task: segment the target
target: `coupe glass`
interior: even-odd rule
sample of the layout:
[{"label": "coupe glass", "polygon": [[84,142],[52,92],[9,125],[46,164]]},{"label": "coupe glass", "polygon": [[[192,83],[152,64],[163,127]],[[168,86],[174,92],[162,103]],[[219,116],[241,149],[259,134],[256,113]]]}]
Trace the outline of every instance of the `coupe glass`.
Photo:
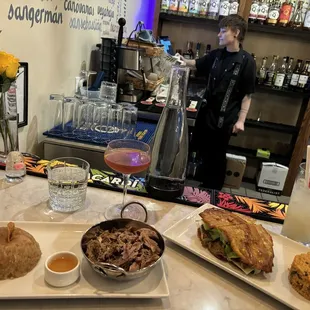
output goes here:
[{"label": "coupe glass", "polygon": [[127,187],[129,179],[131,174],[139,173],[147,169],[150,164],[151,158],[150,146],[143,142],[135,140],[123,139],[114,140],[109,143],[105,152],[104,157],[105,163],[112,169],[118,172],[123,174],[123,203],[115,206],[115,205],[108,208],[105,214],[106,219],[110,220],[111,219],[120,218],[122,209],[125,205],[126,196],[127,192]]}]

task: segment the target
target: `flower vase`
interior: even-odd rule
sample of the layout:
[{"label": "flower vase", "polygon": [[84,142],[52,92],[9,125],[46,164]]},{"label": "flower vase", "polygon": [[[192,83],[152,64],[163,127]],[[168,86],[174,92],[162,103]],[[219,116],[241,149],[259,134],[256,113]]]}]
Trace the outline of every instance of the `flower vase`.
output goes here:
[{"label": "flower vase", "polygon": [[6,110],[6,104],[7,96],[5,91],[0,94],[0,162],[5,162],[7,155],[12,151],[18,151],[18,114],[12,115],[8,114]]}]

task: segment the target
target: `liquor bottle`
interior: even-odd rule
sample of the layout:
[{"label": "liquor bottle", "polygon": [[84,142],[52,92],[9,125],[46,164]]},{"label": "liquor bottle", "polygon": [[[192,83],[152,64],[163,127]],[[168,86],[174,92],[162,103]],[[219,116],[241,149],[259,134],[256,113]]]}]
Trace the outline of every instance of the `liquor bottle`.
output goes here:
[{"label": "liquor bottle", "polygon": [[238,14],[239,6],[239,1],[237,0],[230,0],[230,4],[229,15],[236,14]]},{"label": "liquor bottle", "polygon": [[170,0],[169,3],[169,8],[168,13],[172,14],[176,14],[178,13],[179,1],[180,0]]},{"label": "liquor bottle", "polygon": [[193,44],[193,42],[188,41],[187,44],[187,50],[184,54],[183,52],[183,57],[186,59],[194,59]]},{"label": "liquor bottle", "polygon": [[258,15],[259,5],[259,1],[257,0],[253,0],[251,5],[248,21],[250,23],[254,23],[256,20]]},{"label": "liquor bottle", "polygon": [[230,4],[229,0],[221,0],[220,3],[219,15],[219,19],[221,19],[229,15],[230,5]]},{"label": "liquor bottle", "polygon": [[220,0],[210,0],[209,8],[207,14],[207,18],[210,19],[214,19],[214,20],[218,19],[218,16],[220,4]]},{"label": "liquor bottle", "polygon": [[190,0],[189,3],[189,11],[188,15],[191,16],[198,16],[199,14],[199,0]]},{"label": "liquor bottle", "polygon": [[300,90],[304,90],[308,80],[308,75],[309,61],[306,61],[303,69],[299,77],[298,83],[297,84],[297,88]]},{"label": "liquor bottle", "polygon": [[289,86],[292,90],[296,89],[299,79],[300,74],[301,72],[302,60],[298,59],[294,70],[292,76]]},{"label": "liquor bottle", "polygon": [[286,0],[282,5],[280,10],[280,14],[278,24],[279,25],[284,27],[287,26],[290,20],[293,7],[290,1],[291,0]]},{"label": "liquor bottle", "polygon": [[297,28],[302,27],[303,23],[303,17],[302,11],[303,1],[299,1],[296,9],[289,24],[289,26],[293,28]]},{"label": "liquor bottle", "polygon": [[146,188],[150,196],[162,200],[170,200],[183,195],[186,173],[188,150],[188,130],[186,112],[187,93],[189,73],[189,68],[178,66],[173,66],[172,68],[166,106],[164,107],[156,129],[155,136],[152,143],[152,160],[147,173],[146,180]]},{"label": "liquor bottle", "polygon": [[199,16],[201,17],[205,17],[207,16],[209,1],[201,0],[199,0]]},{"label": "liquor bottle", "polygon": [[280,11],[280,4],[281,2],[277,0],[275,0],[271,3],[270,8],[268,13],[267,24],[270,25],[275,26],[277,23],[279,17]]},{"label": "liquor bottle", "polygon": [[210,54],[211,50],[211,45],[209,44],[207,44],[206,49],[204,55],[206,55]]},{"label": "liquor bottle", "polygon": [[270,66],[267,71],[265,83],[263,83],[267,86],[272,86],[273,81],[275,72],[276,71],[278,56],[274,55],[273,58],[272,64]]},{"label": "liquor bottle", "polygon": [[264,57],[262,61],[262,64],[258,71],[258,84],[264,84],[264,82],[266,78],[267,73],[267,69],[266,65],[268,57]]},{"label": "liquor bottle", "polygon": [[189,8],[189,0],[180,0],[179,3],[178,11],[178,15],[181,15],[186,16],[188,12]]},{"label": "liquor bottle", "polygon": [[278,89],[282,89],[286,73],[287,62],[287,58],[285,57],[283,57],[282,63],[281,67],[279,67],[275,74],[274,79],[273,88]]},{"label": "liquor bottle", "polygon": [[269,4],[267,0],[262,0],[260,3],[257,16],[257,23],[263,25],[265,22],[267,18],[269,9]]},{"label": "liquor bottle", "polygon": [[306,29],[310,30],[310,3],[309,1],[309,5],[307,10],[305,14],[304,25],[303,23],[303,28]]},{"label": "liquor bottle", "polygon": [[169,0],[162,0],[161,5],[161,9],[160,11],[164,13],[167,13],[169,8]]},{"label": "liquor bottle", "polygon": [[294,58],[289,58],[287,69],[287,70],[285,78],[283,85],[284,90],[285,89],[288,89],[292,78],[293,70],[293,64]]},{"label": "liquor bottle", "polygon": [[196,48],[196,50],[195,59],[199,59],[200,57],[200,55],[201,43],[197,43]]}]

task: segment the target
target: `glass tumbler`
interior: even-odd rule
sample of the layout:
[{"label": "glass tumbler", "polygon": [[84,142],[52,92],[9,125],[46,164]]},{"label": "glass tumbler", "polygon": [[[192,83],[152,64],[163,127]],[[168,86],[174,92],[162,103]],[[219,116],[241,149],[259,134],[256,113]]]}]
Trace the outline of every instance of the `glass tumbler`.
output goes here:
[{"label": "glass tumbler", "polygon": [[106,82],[105,81],[101,83],[100,94],[100,98],[105,100],[109,102],[116,102],[117,92],[117,85],[116,83]]},{"label": "glass tumbler", "polygon": [[306,164],[304,163],[300,165],[299,170],[294,186],[290,200],[288,209],[282,230],[282,235],[286,236],[291,239],[303,243],[308,246],[310,245],[310,210],[308,202],[310,199],[310,195],[309,180],[305,179]]},{"label": "glass tumbler", "polygon": [[64,99],[63,120],[63,132],[62,136],[67,138],[71,138],[75,136],[75,134],[74,133],[78,126],[78,112],[79,108],[83,103],[82,101],[77,98],[73,97],[67,97],[65,98]]},{"label": "glass tumbler", "polygon": [[127,105],[123,107],[122,112],[122,138],[125,139],[135,139],[136,133],[136,129],[138,114],[138,110],[135,106]]},{"label": "glass tumbler", "polygon": [[49,130],[49,133],[55,135],[61,135],[63,131],[63,120],[64,100],[64,95],[62,94],[51,94],[50,97],[49,103],[48,116],[47,118],[49,122],[48,126]]},{"label": "glass tumbler", "polygon": [[93,134],[91,129],[93,124],[94,119],[94,110],[96,106],[97,105],[91,102],[87,102],[79,106],[78,111],[78,116],[77,129],[75,133],[78,139],[84,141],[88,141],[92,138],[92,134]]},{"label": "glass tumbler", "polygon": [[110,105],[108,119],[108,137],[110,141],[116,139],[120,138],[122,130],[122,115],[123,105],[114,103]]},{"label": "glass tumbler", "polygon": [[93,135],[92,141],[99,144],[103,144],[108,142],[108,135],[107,130],[108,132],[109,115],[109,111],[110,105],[106,103],[105,103],[95,107],[94,112],[94,119],[92,127]]},{"label": "glass tumbler", "polygon": [[82,208],[85,204],[86,195],[89,171],[90,167],[89,163],[81,159],[72,157],[64,157],[62,158],[58,158],[50,161],[47,167],[49,191],[49,200],[52,210],[60,212],[73,212]]}]

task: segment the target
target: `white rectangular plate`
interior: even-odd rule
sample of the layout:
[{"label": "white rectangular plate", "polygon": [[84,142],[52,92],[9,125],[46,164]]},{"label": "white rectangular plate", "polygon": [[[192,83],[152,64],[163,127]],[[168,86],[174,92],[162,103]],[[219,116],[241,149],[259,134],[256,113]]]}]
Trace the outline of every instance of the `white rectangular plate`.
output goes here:
[{"label": "white rectangular plate", "polygon": [[[81,224],[57,223],[16,222],[15,222],[16,227],[21,228],[32,234],[40,245],[42,253],[42,256],[37,266],[29,273],[25,276],[17,279],[0,281],[0,299],[44,299],[67,298],[161,298],[169,296],[169,292],[166,278],[162,263],[157,265],[148,276],[139,279],[126,282],[120,282],[103,278],[94,272],[83,257],[80,247],[80,241],[84,232],[89,229],[91,225]],[[70,286],[62,288],[54,288],[45,283],[44,278],[44,264],[47,257],[58,251],[71,251],[79,256],[81,264],[81,276],[78,281]],[[0,222],[0,227],[6,226],[8,222]]]},{"label": "white rectangular plate", "polygon": [[274,243],[274,265],[272,273],[267,274],[251,275],[246,276],[241,270],[227,262],[221,261],[211,254],[207,249],[202,246],[200,241],[197,236],[197,229],[201,224],[201,219],[199,215],[204,210],[213,206],[207,204],[199,208],[167,230],[163,235],[168,239],[216,266],[272,297],[289,306],[296,309],[310,309],[310,302],[297,293],[291,286],[288,280],[288,272],[295,255],[310,251],[308,248],[283,236],[270,232]]}]

